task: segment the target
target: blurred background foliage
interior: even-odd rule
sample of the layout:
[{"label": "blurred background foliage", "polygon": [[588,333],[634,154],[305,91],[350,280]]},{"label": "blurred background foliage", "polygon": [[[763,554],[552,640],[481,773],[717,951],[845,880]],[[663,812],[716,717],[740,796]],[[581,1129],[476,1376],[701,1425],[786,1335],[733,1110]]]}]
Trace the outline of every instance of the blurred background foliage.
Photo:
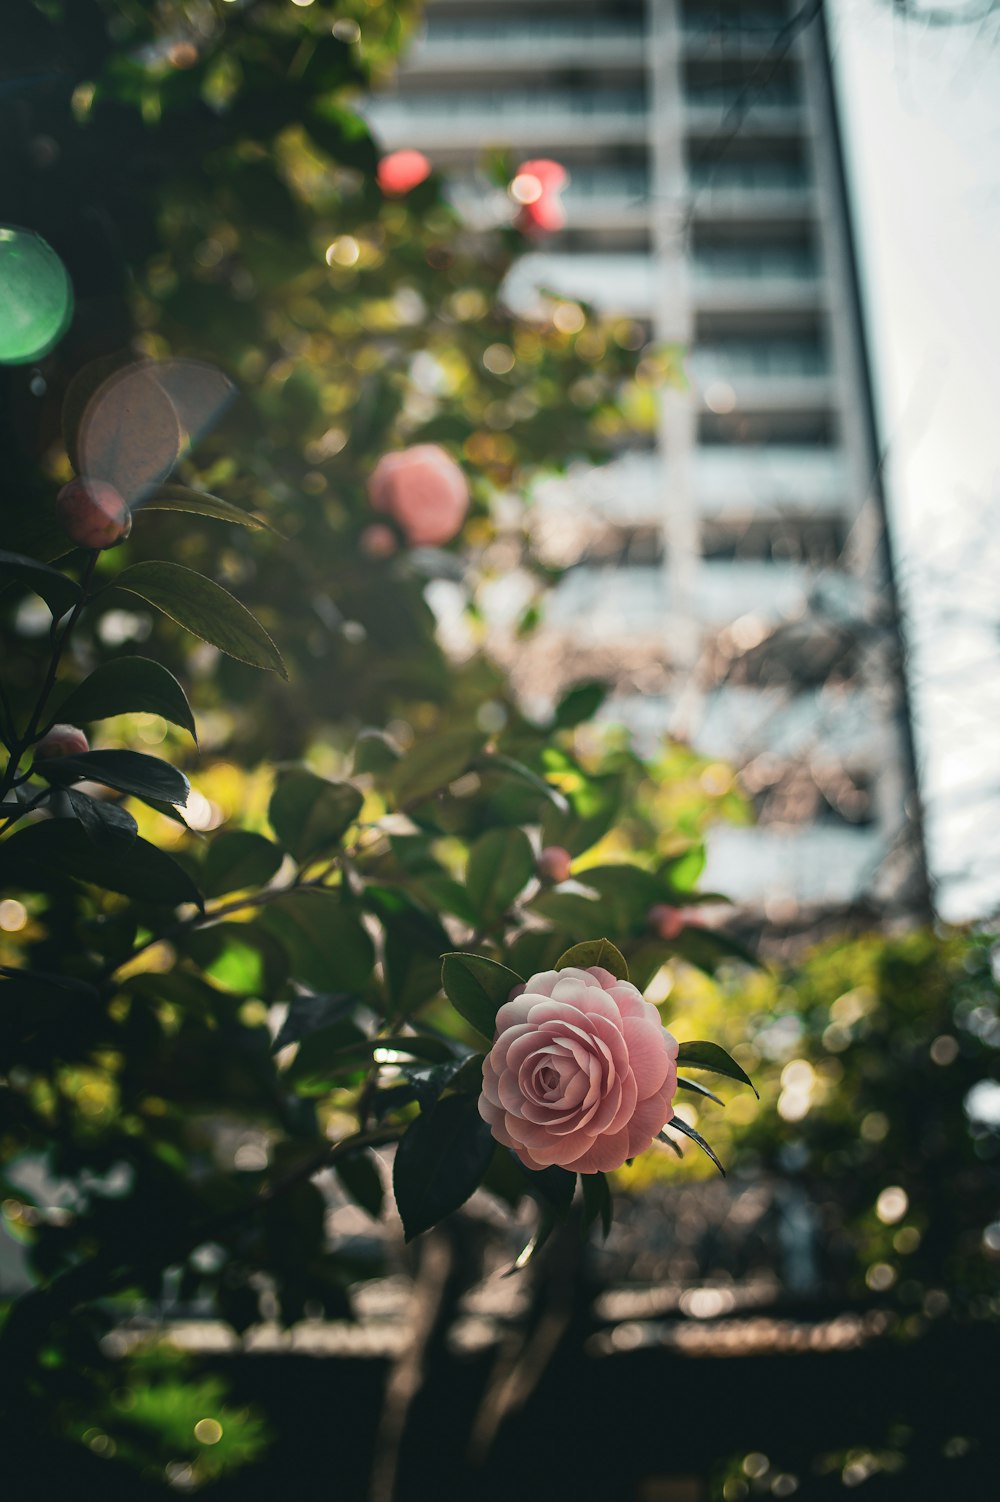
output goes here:
[{"label": "blurred background foliage", "polygon": [[[100,559],[105,580],[125,562],[166,556],[219,580],[251,608],[280,646],[290,681],[256,673],[112,591],[87,612],[63,668],[67,685],[107,660],[143,651],[164,662],[192,692],[200,743],[151,713],[102,722],[96,743],[160,752],[192,775],[189,829],[131,798],[141,831],[197,878],[221,918],[170,929],[159,906],[57,883],[11,883],[0,900],[0,965],[115,985],[110,994],[33,997],[30,1023],[16,1005],[0,1024],[7,1084],[0,1094],[0,1192],[6,1237],[55,1297],[23,1300],[4,1328],[8,1462],[46,1492],[66,1470],[107,1490],[108,1460],[180,1489],[212,1482],[264,1453],[266,1421],[158,1346],[119,1338],[136,1309],[168,1302],[218,1314],[240,1333],[260,1319],[348,1318],[352,1288],[387,1270],[383,1244],[330,1249],[324,1200],[308,1172],[355,1115],[367,1072],[330,1064],[366,1034],[419,1013],[445,1049],[472,1041],[439,991],[439,954],[462,943],[526,973],[549,965],[569,943],[608,933],[680,1038],[717,1037],[753,1074],[762,1092],[684,1109],[738,1176],[801,1184],[816,1217],[807,1238],[824,1286],[842,1300],[888,1300],[911,1338],[937,1317],[996,1319],[996,1121],[969,1104],[996,1065],[996,967],[986,939],[927,933],[833,939],[786,971],[754,971],[718,919],[725,907],[698,899],[703,833],[716,818],[747,819],[747,803],[727,771],[674,743],[643,760],[622,732],[596,723],[602,685],[577,685],[543,723],[526,716],[486,650],[485,600],[498,579],[522,582],[513,637],[533,631],[553,572],[533,555],[525,521],[535,478],[576,458],[607,455],[625,428],[648,420],[671,359],[637,347],[630,322],[511,314],[499,289],[525,243],[512,227],[471,234],[432,177],[401,198],[376,185],[378,152],[356,107],[394,60],[417,16],[412,4],[199,0],[7,0],[0,28],[3,217],[41,232],[71,270],[78,313],[67,339],[40,363],[2,374],[4,547],[45,559],[63,553],[51,501],[71,472],[62,423],[70,381],[94,359],[185,356],[208,362],[235,381],[240,397],[183,458],[178,477],[267,523],[255,528],[140,508],[127,549]],[[464,464],[474,499],[463,533],[448,548],[366,552],[367,476],[385,451],[438,442]],[[351,777],[363,800],[317,922],[297,897],[248,909],[238,899],[277,872],[316,875],[330,850],[300,847],[298,822],[274,810],[275,769],[306,764],[322,778]],[[47,661],[49,614],[16,583],[0,596],[0,656],[15,715],[32,704]],[[714,1171],[692,1151],[682,1161],[652,1155],[616,1176],[626,1205]],[[381,1214],[383,1188],[371,1156],[339,1164],[338,1188],[366,1213]],[[292,999],[300,1049],[291,1073],[273,1061],[267,1009]],[[477,849],[514,870],[509,889],[470,896],[467,871]],[[538,843],[563,845],[574,858],[574,882],[556,888],[533,875]],[[649,931],[656,903],[695,911],[671,941]],[[443,651],[427,596],[459,623],[457,648]],[[526,1190],[496,1166],[491,1188],[515,1208]],[[501,183],[511,164],[486,163]]]}]

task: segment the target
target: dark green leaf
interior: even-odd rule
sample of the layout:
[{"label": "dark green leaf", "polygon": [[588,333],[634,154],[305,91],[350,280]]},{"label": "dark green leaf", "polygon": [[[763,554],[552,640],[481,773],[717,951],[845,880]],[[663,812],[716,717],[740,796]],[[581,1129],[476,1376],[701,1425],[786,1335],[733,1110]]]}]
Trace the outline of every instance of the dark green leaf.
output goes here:
[{"label": "dark green leaf", "polygon": [[497,1011],[509,998],[512,990],[523,983],[522,978],[506,967],[494,961],[478,955],[452,952],[443,956],[441,975],[443,989],[454,1007],[474,1029],[492,1044]]},{"label": "dark green leaf", "polygon": [[540,1217],[538,1226],[534,1234],[522,1249],[512,1266],[504,1276],[510,1276],[524,1268],[537,1256],[551,1236],[556,1224],[556,1218],[544,1210]]},{"label": "dark green leaf", "polygon": [[100,750],[75,755],[36,761],[32,770],[52,783],[65,785],[86,780],[105,785],[125,794],[181,806],[186,804],[191,789],[186,776],[159,758],[128,750]]},{"label": "dark green leaf", "polygon": [[71,787],[64,792],[76,817],[93,843],[100,848],[109,851],[114,851],[131,844],[137,836],[137,824],[132,815],[116,804],[95,799]]},{"label": "dark green leaf", "polygon": [[351,1016],[358,1003],[357,997],[347,992],[321,994],[310,992],[301,992],[294,995],[289,1004],[285,1019],[273,1045],[275,1052],[288,1044],[302,1040],[314,1032]]},{"label": "dark green leaf", "polygon": [[583,1196],[583,1218],[581,1230],[585,1233],[597,1218],[601,1219],[604,1239],[609,1235],[613,1219],[613,1201],[605,1173],[581,1173],[580,1179]]},{"label": "dark green leaf", "polygon": [[261,919],[265,927],[283,942],[290,956],[294,978],[320,992],[338,989],[363,992],[371,983],[375,949],[356,911],[346,906],[337,892],[299,891],[269,903]]},{"label": "dark green leaf", "polygon": [[397,806],[417,804],[459,777],[482,748],[485,738],[482,733],[474,731],[456,731],[419,741],[401,760],[392,773],[391,784]]},{"label": "dark green leaf", "polygon": [[730,936],[717,930],[689,925],[670,943],[674,953],[709,974],[715,975],[721,965],[735,961],[759,968],[761,963],[748,949]]},{"label": "dark green leaf", "polygon": [[81,724],[113,717],[125,713],[140,712],[156,714],[189,731],[196,740],[196,728],[193,714],[183,689],[175,677],[159,663],[139,656],[116,658],[101,665],[83,683],[72,689],[60,705],[54,719],[74,724]]},{"label": "dark green leaf", "polygon": [[0,576],[8,576],[25,584],[45,601],[56,620],[74,607],[80,597],[79,586],[60,571],[25,555],[0,549]]},{"label": "dark green leaf", "polygon": [[721,1045],[705,1041],[690,1041],[679,1044],[677,1062],[688,1068],[701,1069],[748,1084],[759,1100],[759,1093],[748,1075]]},{"label": "dark green leaf", "polygon": [[209,578],[182,565],[161,561],[142,561],[124,570],[113,582],[114,586],[132,593],[157,608],[183,628],[232,657],[253,666],[275,671],[285,678],[287,674],[279,652],[268,634],[252,614],[226,590]]},{"label": "dark green leaf", "polygon": [[[726,1177],[726,1172],[720,1160],[708,1143],[694,1128],[689,1125],[680,1117],[675,1114],[667,1124],[667,1128],[675,1130],[696,1143],[711,1160],[722,1176]],[[664,1131],[658,1134],[660,1140],[669,1142]]]},{"label": "dark green leaf", "polygon": [[158,486],[143,501],[139,509],[153,511],[174,511],[217,519],[254,530],[275,531],[266,521],[221,498],[177,484],[171,483]]},{"label": "dark green leaf", "polygon": [[475,1097],[453,1094],[442,1099],[428,1112],[420,1115],[410,1126],[399,1143],[394,1162],[393,1179],[394,1194],[407,1241],[433,1226],[460,1207],[478,1187],[490,1163],[495,1145],[486,1122],[480,1117]]},{"label": "dark green leaf", "polygon": [[466,874],[466,886],[469,896],[481,919],[490,925],[501,917],[513,901],[535,874],[535,856],[527,835],[519,828],[492,830],[481,836],[471,848]]},{"label": "dark green leaf", "polygon": [[574,1197],[577,1180],[577,1174],[555,1165],[539,1170],[532,1170],[527,1168],[517,1160],[526,1178],[528,1192],[545,1205],[559,1218],[564,1218],[568,1213]]},{"label": "dark green leaf", "polygon": [[378,1220],[381,1215],[384,1197],[382,1181],[374,1161],[368,1150],[361,1150],[338,1160],[335,1166],[335,1172],[348,1196],[374,1219]]},{"label": "dark green leaf", "polygon": [[230,892],[262,887],[267,884],[279,869],[283,857],[280,849],[260,834],[243,830],[218,833],[211,841],[201,872],[201,883],[206,896],[217,897]]},{"label": "dark green leaf", "polygon": [[678,1076],[677,1081],[678,1087],[708,1098],[720,1105],[724,1107],[725,1102],[719,1097],[702,1085],[695,1081],[686,1079]]},{"label": "dark green leaf", "polygon": [[622,954],[608,939],[603,938],[596,940],[586,941],[573,946],[562,954],[556,962],[554,969],[602,967],[621,980],[629,981],[629,971],[628,966]]},{"label": "dark green leaf", "polygon": [[362,731],[358,736],[354,750],[354,774],[371,774],[378,776],[392,771],[401,756],[400,750],[388,736],[377,730],[372,729]]},{"label": "dark green leaf", "polygon": [[303,768],[279,772],[269,806],[269,820],[280,843],[298,862],[303,863],[336,847],[349,826],[356,818],[363,804],[363,794],[350,783],[328,781]]},{"label": "dark green leaf", "polygon": [[88,883],[146,902],[174,905],[190,901],[202,907],[202,896],[179,863],[138,836],[130,845],[107,852],[94,845],[76,819],[54,819],[21,828],[0,845],[0,882],[9,882],[35,890],[48,890],[65,878]]},{"label": "dark green leaf", "polygon": [[566,729],[591,720],[600,708],[608,694],[608,686],[600,682],[593,681],[575,685],[563,695],[556,708],[554,720],[555,726],[560,729]]},{"label": "dark green leaf", "polygon": [[537,913],[571,935],[591,933],[604,922],[606,916],[600,903],[577,892],[554,890],[544,890],[529,901],[528,906],[533,913]]}]

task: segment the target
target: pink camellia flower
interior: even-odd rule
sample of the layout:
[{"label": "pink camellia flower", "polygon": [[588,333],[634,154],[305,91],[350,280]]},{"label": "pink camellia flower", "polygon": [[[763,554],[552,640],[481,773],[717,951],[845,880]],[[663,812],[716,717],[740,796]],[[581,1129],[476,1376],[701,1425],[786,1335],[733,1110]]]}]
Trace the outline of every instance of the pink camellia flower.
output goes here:
[{"label": "pink camellia flower", "polygon": [[98,480],[88,480],[78,477],[61,488],[56,499],[56,512],[63,527],[73,542],[82,547],[94,550],[104,550],[115,546],[126,539],[131,531],[132,519],[128,505],[120,493],[109,483]]},{"label": "pink camellia flower", "polygon": [[441,447],[431,444],[424,444],[384,455],[377,463],[368,482],[369,498],[374,509],[392,516],[410,543],[415,546],[439,546],[451,540],[460,529],[469,505],[468,483],[461,468]]},{"label": "pink camellia flower", "polygon": [[404,196],[428,177],[432,169],[429,159],[422,153],[413,149],[403,149],[391,153],[381,158],[377,170],[377,182],[383,193],[393,197]]},{"label": "pink camellia flower", "polygon": [[35,746],[35,754],[38,759],[49,759],[82,754],[89,751],[89,742],[83,731],[69,724],[54,724]]},{"label": "pink camellia flower", "polygon": [[540,972],[516,989],[497,1014],[494,1046],[484,1062],[479,1110],[497,1140],[512,1149],[528,1169],[541,1169],[554,1164],[582,1174],[613,1170],[648,1148],[673,1114],[678,1044],[634,986],[597,966]]}]

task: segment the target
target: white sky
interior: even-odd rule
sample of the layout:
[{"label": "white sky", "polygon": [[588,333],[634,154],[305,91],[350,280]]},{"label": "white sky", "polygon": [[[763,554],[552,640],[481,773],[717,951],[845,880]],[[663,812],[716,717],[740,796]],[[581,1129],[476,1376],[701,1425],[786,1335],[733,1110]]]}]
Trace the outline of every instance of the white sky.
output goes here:
[{"label": "white sky", "polygon": [[831,0],[831,34],[854,204],[883,443],[889,449],[889,493],[896,552],[909,615],[912,677],[933,873],[940,883],[939,904],[946,917],[978,916],[1000,908],[1000,292],[1000,14],[984,24],[934,27],[896,17],[890,0]]}]

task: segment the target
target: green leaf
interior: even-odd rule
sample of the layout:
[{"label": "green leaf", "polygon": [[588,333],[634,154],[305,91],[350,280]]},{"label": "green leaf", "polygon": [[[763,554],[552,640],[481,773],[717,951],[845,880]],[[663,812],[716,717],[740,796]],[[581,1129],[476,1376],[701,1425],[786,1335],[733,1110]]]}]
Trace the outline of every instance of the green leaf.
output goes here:
[{"label": "green leaf", "polygon": [[275,671],[285,679],[287,674],[279,652],[268,634],[252,614],[226,590],[209,578],[182,565],[161,561],[144,561],[125,569],[113,582],[113,586],[127,591],[146,601],[188,631],[232,657],[253,666]]},{"label": "green leaf", "polygon": [[301,863],[333,849],[359,813],[364,800],[361,792],[350,783],[328,781],[304,769],[279,772],[269,806],[269,820],[282,847]]},{"label": "green leaf", "polygon": [[403,888],[373,885],[366,888],[362,901],[380,920],[385,931],[384,950],[385,973],[394,1010],[398,1015],[407,1016],[441,989],[441,955],[450,948],[451,939],[436,916],[426,910]]},{"label": "green leaf", "polygon": [[377,776],[390,772],[400,760],[401,754],[400,750],[388,736],[382,732],[374,729],[360,731],[355,744],[353,767],[355,774],[371,774]]},{"label": "green leaf", "polygon": [[337,989],[363,991],[371,984],[374,961],[374,947],[355,910],[344,905],[338,892],[299,891],[268,904],[260,922],[285,945],[290,956],[294,978],[320,992]]},{"label": "green leaf", "polygon": [[140,510],[161,511],[172,511],[208,517],[255,530],[276,531],[265,520],[221,498],[174,483],[157,486],[142,502]]},{"label": "green leaf", "polygon": [[535,1232],[519,1253],[514,1263],[504,1276],[510,1276],[524,1268],[537,1256],[551,1236],[556,1226],[556,1218],[547,1211],[543,1211],[540,1217],[538,1226]]},{"label": "green leaf", "polygon": [[523,983],[522,977],[499,963],[478,955],[454,952],[443,955],[441,975],[443,989],[454,1007],[476,1031],[492,1044],[497,1010],[508,1000],[512,990]]},{"label": "green leaf", "polygon": [[397,806],[417,804],[459,777],[482,748],[486,737],[482,733],[473,731],[455,731],[416,742],[414,746],[398,763],[392,775],[391,786]]},{"label": "green leaf", "polygon": [[357,997],[348,992],[325,993],[299,992],[292,996],[285,1019],[272,1046],[277,1051],[289,1044],[301,1041],[312,1033],[351,1016],[358,1003]]},{"label": "green leaf", "polygon": [[473,1096],[453,1095],[441,1099],[429,1112],[420,1115],[410,1126],[399,1143],[394,1162],[392,1187],[407,1243],[460,1207],[478,1187],[490,1163],[495,1145],[488,1126],[479,1115],[477,1100]]},{"label": "green leaf", "polygon": [[528,1169],[515,1155],[515,1160],[526,1178],[528,1192],[561,1219],[568,1214],[575,1194],[577,1174],[555,1165],[539,1170]]},{"label": "green leaf", "polygon": [[606,938],[596,940],[586,941],[573,946],[562,954],[556,962],[554,969],[559,970],[571,967],[583,969],[598,966],[607,970],[617,978],[626,981],[630,980],[628,966],[621,952]]},{"label": "green leaf", "polygon": [[618,931],[645,930],[649,909],[657,904],[669,902],[672,894],[664,882],[653,873],[632,864],[626,862],[589,868],[579,873],[578,880],[598,893],[610,927]]},{"label": "green leaf", "polygon": [[65,794],[75,815],[90,839],[98,848],[114,851],[131,844],[137,836],[137,824],[132,815],[116,804],[95,799],[70,787]]},{"label": "green leaf", "polygon": [[345,1191],[351,1199],[376,1220],[380,1218],[383,1206],[384,1194],[382,1181],[369,1150],[361,1150],[338,1160],[334,1169],[336,1175]]},{"label": "green leaf", "polygon": [[184,691],[177,679],[158,662],[138,656],[116,658],[101,665],[82,683],[71,690],[61,703],[53,719],[74,724],[88,723],[127,713],[139,712],[156,714],[188,731],[197,740],[194,716]]},{"label": "green leaf", "polygon": [[[675,1114],[666,1125],[694,1141],[711,1160],[722,1176],[726,1177],[726,1172],[719,1158],[706,1140],[680,1117]],[[660,1132],[657,1137],[669,1144],[669,1139],[665,1136],[665,1132]]]},{"label": "green leaf", "polygon": [[707,1098],[724,1107],[726,1102],[702,1085],[695,1081],[677,1076],[677,1086],[681,1088]]},{"label": "green leaf", "polygon": [[706,850],[704,844],[698,843],[664,863],[660,868],[660,875],[676,893],[686,896],[694,895],[699,880],[704,871],[706,863]]},{"label": "green leaf", "polygon": [[604,1239],[608,1236],[613,1220],[613,1202],[609,1186],[605,1174],[601,1172],[580,1174],[580,1179],[583,1196],[583,1218],[581,1230],[585,1233],[599,1216],[601,1220]]},{"label": "green leaf", "polygon": [[48,890],[65,878],[91,884],[131,897],[137,901],[175,905],[188,902],[203,906],[201,895],[185,871],[175,860],[141,838],[110,852],[96,847],[76,819],[52,819],[22,828],[0,844],[0,881],[34,890]]},{"label": "green leaf", "polygon": [[677,1063],[689,1068],[700,1069],[747,1084],[759,1099],[759,1093],[748,1075],[726,1050],[717,1044],[705,1041],[690,1041],[679,1044]]},{"label": "green leaf", "polygon": [[577,892],[565,891],[543,890],[528,903],[530,910],[548,919],[555,925],[571,934],[593,932],[595,928],[602,924],[606,916],[600,903]]},{"label": "green leaf", "polygon": [[79,586],[60,571],[31,557],[14,552],[0,550],[0,574],[8,575],[25,584],[44,600],[56,620],[73,608],[80,598]]},{"label": "green leaf", "polygon": [[258,833],[242,830],[219,833],[211,840],[201,873],[202,888],[207,896],[217,897],[230,892],[262,887],[276,874],[282,862],[282,852],[276,845]]},{"label": "green leaf", "polygon": [[608,694],[608,685],[597,681],[592,681],[576,685],[567,691],[560,700],[555,711],[554,724],[557,729],[568,729],[591,720],[600,708]]},{"label": "green leaf", "polygon": [[480,837],[471,847],[466,874],[466,887],[470,898],[483,922],[490,924],[498,920],[535,874],[535,856],[527,835],[519,828],[491,830]]},{"label": "green leaf", "polygon": [[565,813],[570,808],[567,799],[551,784],[524,764],[508,756],[497,753],[488,753],[477,759],[474,764],[475,769],[487,774],[492,773],[501,773],[518,781],[543,797],[557,809]]},{"label": "green leaf", "polygon": [[759,959],[744,946],[730,936],[717,930],[688,925],[671,943],[672,950],[684,960],[711,975],[715,974],[722,965],[735,961],[757,968],[761,967]]},{"label": "green leaf", "polygon": [[126,750],[104,750],[35,761],[32,770],[52,783],[65,785],[85,780],[96,782],[132,796],[180,806],[186,804],[191,789],[186,776],[162,760],[147,754]]}]

